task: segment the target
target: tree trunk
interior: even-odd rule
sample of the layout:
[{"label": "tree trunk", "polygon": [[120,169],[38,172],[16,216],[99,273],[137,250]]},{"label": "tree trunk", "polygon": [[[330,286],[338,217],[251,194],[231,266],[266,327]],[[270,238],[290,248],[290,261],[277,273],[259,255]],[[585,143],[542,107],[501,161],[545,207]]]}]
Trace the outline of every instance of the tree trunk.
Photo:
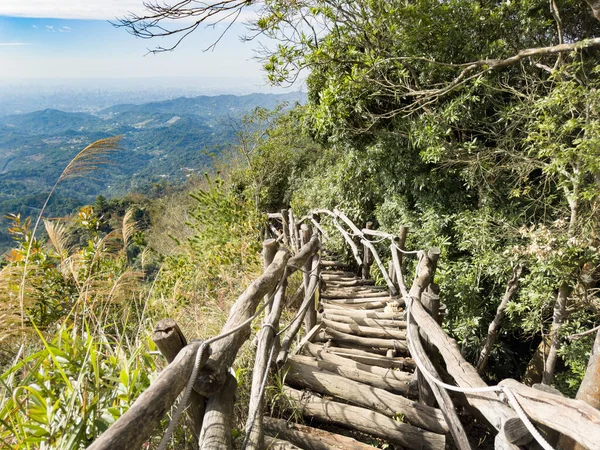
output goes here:
[{"label": "tree trunk", "polygon": [[558,356],[558,351],[560,347],[560,329],[567,315],[566,309],[568,297],[570,290],[568,285],[565,281],[561,283],[554,308],[553,321],[551,329],[551,344],[544,368],[542,383],[549,385],[551,384],[554,376],[555,367]]},{"label": "tree trunk", "polygon": [[479,374],[482,374],[485,369],[489,356],[491,350],[496,341],[499,330],[505,314],[505,310],[508,303],[515,294],[519,286],[519,278],[524,267],[520,265],[513,269],[513,273],[509,281],[504,295],[500,304],[497,309],[495,317],[489,326],[487,338],[479,357],[476,367]]}]

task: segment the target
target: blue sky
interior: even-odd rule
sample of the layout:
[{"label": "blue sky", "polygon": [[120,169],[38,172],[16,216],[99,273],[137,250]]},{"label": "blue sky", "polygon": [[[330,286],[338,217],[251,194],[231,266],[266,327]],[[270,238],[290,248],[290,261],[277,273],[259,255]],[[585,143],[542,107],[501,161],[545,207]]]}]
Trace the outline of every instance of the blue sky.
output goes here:
[{"label": "blue sky", "polygon": [[219,29],[200,29],[184,41],[174,52],[147,56],[147,48],[159,45],[159,41],[138,39],[127,33],[125,29],[113,27],[108,21],[129,11],[141,11],[142,0],[0,0],[0,79],[36,80],[56,78],[71,78],[76,79],[97,78],[182,77],[238,77],[260,81],[264,78],[258,62],[253,59],[255,43],[241,43],[239,38],[245,31],[243,24],[234,24],[215,50],[208,52],[201,51],[219,35]]}]

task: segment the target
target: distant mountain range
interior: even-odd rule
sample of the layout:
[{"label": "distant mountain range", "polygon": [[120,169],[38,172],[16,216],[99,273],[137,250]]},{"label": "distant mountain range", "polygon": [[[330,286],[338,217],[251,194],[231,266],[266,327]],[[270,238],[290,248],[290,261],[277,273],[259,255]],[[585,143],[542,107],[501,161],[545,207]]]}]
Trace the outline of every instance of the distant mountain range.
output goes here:
[{"label": "distant mountain range", "polygon": [[[114,164],[87,177],[67,181],[59,187],[48,213],[56,215],[71,213],[77,206],[93,202],[97,195],[118,196],[133,191],[144,191],[154,183],[165,182],[176,184],[183,182],[191,173],[204,170],[212,165],[214,156],[235,139],[235,132],[230,123],[257,107],[271,109],[283,102],[294,104],[306,100],[302,92],[285,94],[265,94],[204,96],[155,102],[137,105],[129,104],[116,105],[92,114],[68,112],[50,109],[23,114],[0,117],[0,213],[2,217],[8,213],[19,213],[35,216],[41,207],[50,189],[71,159],[86,146],[99,139],[122,134],[122,150],[112,158]],[[0,249],[7,246],[6,223],[0,223]]]}]

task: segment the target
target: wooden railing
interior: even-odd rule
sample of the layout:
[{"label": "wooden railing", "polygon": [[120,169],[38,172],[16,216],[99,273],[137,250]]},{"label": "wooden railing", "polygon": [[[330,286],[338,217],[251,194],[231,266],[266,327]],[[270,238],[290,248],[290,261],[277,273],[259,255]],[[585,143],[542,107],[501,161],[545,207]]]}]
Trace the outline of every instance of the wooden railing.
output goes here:
[{"label": "wooden railing", "polygon": [[[265,311],[265,322],[259,333],[252,381],[245,449],[262,448],[263,434],[264,386],[267,372],[274,356],[283,363],[304,320],[310,328],[316,320],[315,291],[318,287],[320,238],[318,232],[313,235],[308,227],[304,227],[302,235],[286,241],[290,248],[281,245],[277,239],[268,239],[263,243],[264,271],[237,299],[220,334],[204,342],[188,342],[174,320],[167,319],[157,323],[153,339],[169,363],[152,384],[116,422],[90,446],[89,450],[112,449],[139,449],[150,437],[186,386],[191,387],[186,392],[179,410],[187,409],[191,427],[201,449],[231,449],[232,419],[236,382],[230,371],[240,348],[250,337],[252,322]],[[288,278],[299,269],[305,274],[304,299],[293,321],[288,327],[280,345],[279,322],[285,303]],[[161,448],[168,440],[172,431],[168,431]],[[258,308],[264,298],[263,307]]]},{"label": "wooden railing", "polygon": [[[514,380],[503,380],[498,387],[488,387],[471,364],[464,359],[457,344],[441,327],[444,305],[440,303],[439,287],[433,282],[440,251],[434,248],[428,251],[408,252],[404,249],[408,228],[401,227],[397,236],[374,229],[368,224],[359,229],[343,212],[320,209],[298,219],[288,210],[270,214],[267,230],[273,237],[266,240],[263,245],[264,271],[236,301],[220,334],[204,342],[188,342],[175,322],[167,318],[157,324],[153,338],[169,364],[125,414],[91,445],[89,449],[138,449],[147,441],[184,389],[184,395],[161,446],[165,446],[181,411],[186,408],[188,422],[200,449],[231,449],[231,422],[236,384],[230,370],[241,346],[250,337],[252,322],[264,313],[264,322],[258,333],[244,449],[262,449],[264,445],[263,421],[265,385],[269,369],[275,361],[280,368],[286,361],[296,337],[304,323],[307,341],[318,331],[315,293],[319,288],[319,270],[321,239],[328,239],[326,228],[339,232],[350,248],[356,265],[355,272],[369,278],[371,264],[375,263],[395,304],[408,308],[407,343],[418,369],[419,402],[429,405],[439,405],[457,448],[463,450],[471,448],[453,402],[463,405],[478,418],[484,418],[496,432],[495,445],[497,449],[534,448],[534,441],[539,438],[529,419],[541,430],[546,448],[554,448],[561,433],[589,449],[600,449],[600,412],[582,401],[566,398],[548,388],[528,387]],[[404,260],[408,253],[418,259],[411,288],[405,286],[406,270]],[[296,303],[303,298],[292,321],[280,332],[280,318],[285,307]],[[294,295],[286,295],[288,278],[299,269],[303,275],[302,285]],[[385,244],[389,252],[379,252],[375,241]],[[394,348],[387,355],[394,356]]]}]

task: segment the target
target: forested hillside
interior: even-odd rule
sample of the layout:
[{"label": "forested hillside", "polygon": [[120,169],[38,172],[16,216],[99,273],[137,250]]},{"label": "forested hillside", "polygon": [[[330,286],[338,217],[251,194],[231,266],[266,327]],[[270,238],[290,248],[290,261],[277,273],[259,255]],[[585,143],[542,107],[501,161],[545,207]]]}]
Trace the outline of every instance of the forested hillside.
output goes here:
[{"label": "forested hillside", "polygon": [[[600,398],[585,394],[597,388],[599,332],[600,282],[600,23],[597,2],[432,0],[276,1],[264,3],[250,31],[278,39],[278,46],[264,53],[265,72],[273,83],[285,84],[307,75],[308,102],[293,109],[246,116],[234,153],[216,162],[217,171],[200,184],[152,203],[146,229],[133,232],[132,215],[112,215],[112,226],[105,225],[98,210],[86,210],[62,228],[51,224],[48,243],[34,241],[24,224],[12,227],[18,246],[3,271],[7,315],[4,364],[21,359],[23,351],[39,371],[20,378],[7,371],[2,378],[13,389],[24,386],[17,397],[6,396],[3,420],[18,400],[37,406],[39,393],[50,404],[79,389],[68,382],[67,368],[94,381],[94,411],[80,415],[83,401],[75,400],[63,415],[82,417],[80,428],[56,433],[60,423],[36,416],[36,430],[25,425],[34,415],[24,411],[5,428],[4,437],[13,446],[28,439],[73,440],[83,447],[123,413],[157,370],[145,337],[152,318],[173,316],[189,327],[189,335],[208,335],[243,284],[259,268],[259,231],[265,212],[291,206],[299,215],[316,208],[340,208],[357,223],[372,221],[374,227],[396,235],[401,225],[410,227],[407,249],[441,248],[436,281],[447,309],[445,328],[488,382],[509,377],[531,384],[542,382],[600,408]],[[249,2],[238,0],[195,6],[182,2],[165,8],[154,28],[140,28],[138,17],[123,21],[135,33],[176,33],[177,21],[170,20],[187,11],[208,22],[227,4],[229,9],[246,8]],[[189,110],[187,104],[165,104],[151,117],[138,117],[136,108],[120,107],[103,112],[113,120],[117,113],[159,122]],[[93,361],[100,344],[111,350],[111,367],[99,367]],[[59,347],[68,363],[52,364],[39,355]],[[241,387],[247,380],[246,367],[235,367]],[[30,267],[23,287],[16,282],[23,273],[28,254]],[[22,329],[28,330],[28,345],[20,347]],[[42,383],[51,376],[57,382],[50,388]],[[76,116],[73,121],[87,127],[86,119]],[[118,386],[118,397],[106,392]],[[481,448],[491,445],[482,437]],[[113,238],[120,244],[105,246]]]},{"label": "forested hillside", "polygon": [[[153,185],[166,186],[178,186],[195,173],[202,173],[213,166],[215,156],[227,148],[235,138],[242,116],[255,108],[273,108],[284,101],[291,106],[297,101],[303,101],[304,95],[298,92],[284,95],[256,94],[241,96],[227,95],[186,98],[136,105],[117,105],[94,114],[64,112],[50,109],[31,113],[0,117],[0,215],[11,214],[34,215],[39,211],[47,194],[65,166],[82,148],[96,140],[122,134],[121,151],[111,156],[109,170],[98,171],[93,177],[68,181],[61,186],[49,207],[49,215],[64,215],[73,212],[76,207],[92,202],[99,194],[107,197],[122,196],[130,192],[153,193]],[[6,249],[10,241],[5,231],[8,223],[0,218],[0,251]]]}]

